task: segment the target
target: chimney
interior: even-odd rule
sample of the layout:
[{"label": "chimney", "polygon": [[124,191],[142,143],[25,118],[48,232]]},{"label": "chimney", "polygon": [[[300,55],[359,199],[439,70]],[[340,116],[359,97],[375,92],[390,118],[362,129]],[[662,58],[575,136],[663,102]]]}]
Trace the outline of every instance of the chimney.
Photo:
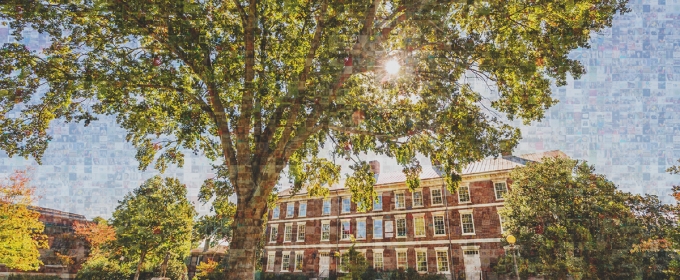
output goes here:
[{"label": "chimney", "polygon": [[379,161],[375,160],[371,160],[373,161],[369,161],[370,169],[374,174],[375,175],[379,175],[380,173],[380,165]]},{"label": "chimney", "polygon": [[512,156],[512,146],[511,148],[508,140],[501,140],[500,145],[501,150],[501,154],[503,158],[507,157]]}]

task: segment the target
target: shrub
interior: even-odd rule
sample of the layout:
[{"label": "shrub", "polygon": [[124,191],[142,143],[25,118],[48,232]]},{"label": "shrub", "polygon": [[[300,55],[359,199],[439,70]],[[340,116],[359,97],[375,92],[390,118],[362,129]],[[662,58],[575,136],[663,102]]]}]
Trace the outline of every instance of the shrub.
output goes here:
[{"label": "shrub", "polygon": [[12,274],[6,279],[9,280],[61,280],[61,278],[57,276],[36,275],[30,275],[16,274]]}]

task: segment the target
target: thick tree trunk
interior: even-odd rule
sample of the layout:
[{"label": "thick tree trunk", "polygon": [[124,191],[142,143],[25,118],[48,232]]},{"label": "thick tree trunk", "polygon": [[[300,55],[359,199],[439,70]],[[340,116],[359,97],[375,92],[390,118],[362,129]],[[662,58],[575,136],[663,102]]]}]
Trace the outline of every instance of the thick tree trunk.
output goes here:
[{"label": "thick tree trunk", "polygon": [[250,280],[254,279],[254,275],[258,245],[264,233],[263,227],[263,215],[266,210],[266,196],[262,195],[253,197],[250,201],[244,201],[245,199],[240,196],[233,224],[233,236],[230,243],[227,258],[227,268],[225,273],[226,279],[241,280]]},{"label": "thick tree trunk", "polygon": [[140,271],[144,261],[146,253],[146,251],[142,251],[140,257],[140,259],[137,266],[136,272],[134,278],[134,280],[138,280],[139,279]]}]

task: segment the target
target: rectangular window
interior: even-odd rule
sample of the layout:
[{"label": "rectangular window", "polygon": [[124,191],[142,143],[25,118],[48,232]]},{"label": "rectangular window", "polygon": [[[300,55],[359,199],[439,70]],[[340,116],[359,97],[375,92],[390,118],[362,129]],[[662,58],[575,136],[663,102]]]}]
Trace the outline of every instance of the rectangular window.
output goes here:
[{"label": "rectangular window", "polygon": [[298,211],[299,211],[298,216],[301,217],[306,217],[307,203],[305,202],[300,202],[299,208]]},{"label": "rectangular window", "polygon": [[294,206],[295,206],[294,202],[290,202],[292,203],[287,203],[287,206],[286,217],[293,217],[294,215]]},{"label": "rectangular window", "polygon": [[272,225],[271,229],[270,242],[275,242],[277,241],[278,229],[278,225]]},{"label": "rectangular window", "polygon": [[424,237],[426,234],[424,217],[422,216],[418,217],[414,217],[414,233],[416,237]]},{"label": "rectangular window", "polygon": [[284,234],[284,242],[291,242],[292,240],[292,225],[285,225]]},{"label": "rectangular window", "polygon": [[375,199],[374,201],[373,208],[374,211],[378,211],[382,210],[382,194],[378,194]]},{"label": "rectangular window", "polygon": [[405,250],[399,250],[401,251],[397,251],[397,269],[401,269],[406,270],[408,265],[407,258],[407,251]]},{"label": "rectangular window", "polygon": [[329,241],[330,239],[330,225],[329,221],[325,221],[327,222],[323,222],[321,228],[321,241]]},{"label": "rectangular window", "polygon": [[272,211],[272,218],[274,219],[278,219],[280,214],[280,210],[278,204],[277,207],[276,205]]},{"label": "rectangular window", "polygon": [[295,257],[295,271],[301,271],[303,267],[303,257],[304,257],[303,253],[299,252],[296,252]]},{"label": "rectangular window", "polygon": [[442,196],[442,192],[441,189],[431,189],[431,199],[432,205],[438,205],[443,204]]},{"label": "rectangular window", "polygon": [[475,232],[473,219],[473,215],[470,211],[470,213],[461,213],[461,222],[463,234],[474,234]]},{"label": "rectangular window", "polygon": [[341,229],[342,233],[341,238],[343,240],[349,240],[352,232],[351,233],[351,228],[350,221],[348,220],[343,220],[341,223],[342,227]]},{"label": "rectangular window", "polygon": [[281,272],[286,272],[290,270],[290,254],[288,253],[283,253],[282,259]]},{"label": "rectangular window", "polygon": [[304,224],[298,224],[297,237],[297,241],[299,242],[301,242],[305,241],[306,229],[306,225]]},{"label": "rectangular window", "polygon": [[466,203],[470,202],[470,199],[469,186],[459,186],[458,193],[459,203]]},{"label": "rectangular window", "polygon": [[276,253],[272,252],[268,254],[267,265],[267,271],[272,271],[274,270],[275,260],[275,254]]},{"label": "rectangular window", "polygon": [[384,266],[383,257],[383,253],[381,252],[374,252],[373,255],[373,265],[374,269],[379,270],[383,270]]},{"label": "rectangular window", "polygon": [[499,213],[498,216],[499,214],[500,229],[501,233],[504,233],[505,232],[504,227],[504,220],[505,220],[503,216]]},{"label": "rectangular window", "polygon": [[423,206],[423,202],[422,191],[416,191],[414,192],[413,193],[413,207],[421,207]]},{"label": "rectangular window", "polygon": [[449,272],[448,257],[447,251],[443,251],[437,250],[439,251],[436,251],[437,262],[437,266],[438,272]]},{"label": "rectangular window", "polygon": [[342,213],[349,213],[351,208],[351,202],[349,197],[344,197],[346,198],[342,198]]},{"label": "rectangular window", "polygon": [[420,272],[426,272],[428,271],[427,266],[427,252],[425,251],[416,251],[416,261],[417,271]]},{"label": "rectangular window", "polygon": [[395,193],[395,208],[397,209],[401,209],[405,208],[405,197],[404,193]]},{"label": "rectangular window", "polygon": [[505,182],[496,182],[498,183],[494,183],[495,189],[495,195],[497,200],[504,199],[504,197],[507,192],[507,187]]},{"label": "rectangular window", "polygon": [[444,215],[435,215],[434,217],[433,215],[434,235],[436,236],[441,235],[445,235],[446,231],[445,233]]},{"label": "rectangular window", "polygon": [[396,225],[397,231],[396,236],[399,237],[406,237],[406,231],[407,233],[406,226],[406,219],[404,218],[397,218],[396,221]]},{"label": "rectangular window", "polygon": [[359,239],[365,239],[366,237],[366,220],[357,220],[357,229],[356,238]]},{"label": "rectangular window", "polygon": [[328,200],[324,200],[323,203],[322,215],[330,215],[331,209],[331,202],[328,198]]},{"label": "rectangular window", "polygon": [[340,256],[339,261],[338,272],[346,272],[344,267],[343,264],[343,255],[346,254],[346,251],[340,251]]},{"label": "rectangular window", "polygon": [[379,239],[383,238],[383,223],[382,219],[375,219],[374,217],[373,222],[373,238],[375,239]]}]

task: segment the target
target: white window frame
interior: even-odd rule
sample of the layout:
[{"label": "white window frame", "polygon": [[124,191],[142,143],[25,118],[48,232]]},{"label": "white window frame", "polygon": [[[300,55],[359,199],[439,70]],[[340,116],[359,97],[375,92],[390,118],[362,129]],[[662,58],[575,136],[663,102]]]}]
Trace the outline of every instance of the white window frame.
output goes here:
[{"label": "white window frame", "polygon": [[384,251],[384,249],[372,249],[373,257],[373,268],[377,270],[379,268],[376,268],[376,256],[380,256],[381,263],[381,267],[379,269],[384,271],[385,269]]},{"label": "white window frame", "polygon": [[[349,219],[342,219],[340,222],[341,239],[339,240],[350,240],[350,236],[352,235],[351,220]],[[349,233],[347,234],[345,234],[345,230],[344,226],[346,222],[349,226]]]},{"label": "white window frame", "polygon": [[[379,197],[380,203],[378,204],[377,205],[374,199],[373,203],[373,211],[382,211],[383,209],[383,194],[381,193],[377,193],[376,199],[378,199]],[[379,208],[375,207],[379,205]]]},{"label": "white window frame", "polygon": [[[350,213],[351,211],[351,198],[349,197],[342,197],[341,200],[341,213],[345,214],[346,213]],[[344,207],[347,206],[347,208]],[[346,202],[348,203],[345,203]]]},{"label": "white window frame", "polygon": [[[427,248],[415,248],[415,256],[416,266],[415,268],[417,272],[422,274],[424,273],[428,273],[429,270],[428,265],[429,267],[427,256]],[[419,253],[424,253],[425,255],[425,270],[423,271],[420,270],[418,256]]]},{"label": "white window frame", "polygon": [[291,223],[286,223],[284,229],[284,242],[292,242],[293,233],[292,232],[293,224]]},{"label": "white window frame", "polygon": [[405,272],[408,268],[408,248],[396,248],[395,251],[396,251],[395,255],[396,261],[396,268],[398,269],[400,268],[399,255],[401,253],[403,253],[405,256],[405,260],[403,264],[403,269]]},{"label": "white window frame", "polygon": [[[306,217],[307,207],[307,203],[306,201],[302,201],[299,203],[298,210],[298,217]],[[304,212],[301,210],[304,209]],[[303,206],[304,204],[304,208]]]},{"label": "white window frame", "polygon": [[496,187],[496,184],[503,184],[505,188],[505,192],[506,194],[508,193],[508,189],[507,182],[504,180],[494,180],[493,182],[494,196],[496,200],[505,200],[505,198],[501,196],[499,199],[498,194]]},{"label": "white window frame", "polygon": [[[373,235],[373,239],[380,239],[384,238],[384,222],[382,217],[372,217],[373,229],[372,233]],[[376,234],[376,229],[375,227],[376,221],[380,221],[380,226],[381,224],[380,231],[380,237],[376,237],[375,232]]]},{"label": "white window frame", "polygon": [[[443,205],[443,191],[439,188],[430,188],[430,193],[431,205]],[[435,196],[434,195],[434,191],[438,191],[439,193],[439,197],[440,201],[439,203],[435,203],[434,200]]]},{"label": "white window frame", "polygon": [[[281,268],[280,272],[290,272],[290,252],[282,252],[282,257]],[[283,265],[286,263],[284,262],[285,256],[288,256],[288,263],[287,267]]]},{"label": "white window frame", "polygon": [[[325,216],[330,215],[332,211],[332,204],[330,199],[324,199],[322,202],[322,215]],[[326,206],[327,204],[328,206],[328,212],[325,212]]]},{"label": "white window frame", "polygon": [[[413,208],[417,208],[424,207],[424,201],[423,194],[422,190],[412,191],[412,206]],[[420,194],[420,203],[418,204],[416,204],[416,193]]]},{"label": "white window frame", "polygon": [[[458,189],[457,194],[458,192],[458,200],[459,204],[466,204],[471,203],[471,197],[470,188],[469,184],[461,184]],[[467,195],[467,200],[464,200],[466,201],[461,200],[461,188],[462,188],[465,187]]]},{"label": "white window frame", "polygon": [[[355,238],[358,240],[363,240],[367,238],[367,225],[366,218],[364,217],[362,218],[358,218],[355,220],[356,224],[356,231]],[[359,224],[361,221],[364,225],[363,237],[359,237],[359,235],[360,229]]]},{"label": "white window frame", "polygon": [[278,204],[273,208],[272,213],[272,220],[275,220],[280,218],[280,208]]},{"label": "white window frame", "polygon": [[340,255],[338,263],[337,271],[342,273],[346,273],[346,272],[343,268],[343,257],[347,252],[347,250],[340,250]]},{"label": "white window frame", "polygon": [[301,272],[302,270],[303,269],[298,269],[298,256],[301,257],[299,263],[301,268],[305,267],[304,266],[304,252],[302,251],[294,251],[295,258],[294,265],[294,272]]},{"label": "white window frame", "polygon": [[[297,233],[296,242],[304,242],[306,238],[306,223],[304,222],[297,224]],[[299,228],[303,227],[303,229],[302,230]],[[302,240],[300,237],[302,236]],[[301,234],[302,232],[302,235],[299,235]]]},{"label": "white window frame", "polygon": [[[436,236],[446,236],[446,220],[445,213],[442,212],[432,213],[433,231],[433,235]],[[441,217],[442,221],[443,228],[444,232],[438,234],[437,231],[437,225],[435,219],[437,217]]]},{"label": "white window frame", "polygon": [[273,272],[275,268],[275,256],[276,252],[268,252],[268,256],[267,263],[266,271]]},{"label": "white window frame", "polygon": [[[406,215],[396,215],[394,216],[395,218],[395,237],[398,238],[406,238],[408,235],[408,230],[406,218]],[[404,222],[404,234],[403,236],[399,236],[399,220],[403,220]]]},{"label": "white window frame", "polygon": [[294,217],[295,213],[295,202],[289,202],[287,203],[286,218],[289,218]]},{"label": "white window frame", "polygon": [[[395,209],[405,209],[406,207],[406,197],[404,191],[395,191],[394,193],[394,197]],[[401,196],[403,200],[401,201],[403,201],[401,205],[400,206],[398,197]]]},{"label": "white window frame", "polygon": [[[439,247],[435,248],[435,255],[437,270],[438,273],[443,274],[449,274],[451,273],[450,268],[449,255],[449,251],[447,247]],[[445,271],[440,269],[439,254],[440,253],[441,253],[443,252],[446,257],[446,269]]]},{"label": "white window frame", "polygon": [[[462,235],[475,235],[476,230],[475,232],[474,218],[473,211],[472,209],[469,209],[465,210],[459,210],[461,226],[461,229]],[[465,233],[464,225],[463,220],[463,216],[469,214],[471,218],[472,226],[472,233]]]},{"label": "white window frame", "polygon": [[269,243],[276,243],[278,239],[278,224],[272,224],[270,231],[270,238]]},{"label": "white window frame", "polygon": [[504,220],[504,219],[500,212],[503,208],[504,207],[496,207],[497,212],[499,219],[500,230],[501,234],[504,234],[505,232],[505,230],[503,226]]},{"label": "white window frame", "polygon": [[[330,235],[331,231],[330,224],[330,220],[325,220],[321,222],[321,232],[320,241],[330,241]],[[328,238],[326,239],[322,238],[324,237],[324,225],[328,225]]]},{"label": "white window frame", "polygon": [[[413,214],[413,218],[414,236],[417,237],[426,237],[427,233],[427,226],[426,228],[424,213],[419,213],[417,214]],[[421,219],[422,221],[422,234],[418,234],[418,227],[416,221],[417,219]]]}]

